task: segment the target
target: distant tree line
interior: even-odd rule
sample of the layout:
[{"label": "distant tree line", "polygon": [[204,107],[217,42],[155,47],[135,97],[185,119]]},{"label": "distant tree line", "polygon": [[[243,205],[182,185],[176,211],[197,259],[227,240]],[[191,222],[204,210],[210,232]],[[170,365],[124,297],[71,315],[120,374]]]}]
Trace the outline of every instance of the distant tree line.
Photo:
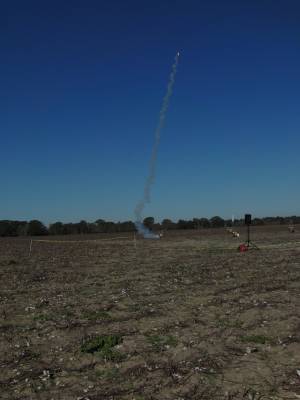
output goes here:
[{"label": "distant tree line", "polygon": [[[0,220],[0,236],[31,236],[54,235],[82,234],[97,233],[107,233],[130,232],[136,231],[133,221],[117,222],[106,221],[101,218],[92,223],[83,220],[78,223],[68,223],[56,222],[46,227],[43,223],[38,220],[24,221]],[[157,231],[162,230],[195,229],[230,227],[232,226],[232,220],[226,220],[218,216],[210,218],[194,218],[190,220],[179,219],[176,223],[169,219],[164,219],[161,223],[155,222],[154,217],[148,217],[144,219],[143,223],[151,230]],[[292,216],[290,217],[276,217],[254,218],[251,224],[257,225],[300,224],[300,216]],[[234,220],[234,226],[240,226],[244,225],[244,219]]]}]

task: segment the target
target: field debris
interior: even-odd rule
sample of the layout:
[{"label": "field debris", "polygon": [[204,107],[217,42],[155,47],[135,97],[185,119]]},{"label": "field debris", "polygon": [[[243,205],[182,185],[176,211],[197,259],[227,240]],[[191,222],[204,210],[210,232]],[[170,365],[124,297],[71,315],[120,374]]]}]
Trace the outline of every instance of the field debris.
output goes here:
[{"label": "field debris", "polygon": [[240,233],[237,231],[235,231],[231,228],[227,228],[226,230],[228,233],[232,235],[232,237],[238,238],[240,237]]}]

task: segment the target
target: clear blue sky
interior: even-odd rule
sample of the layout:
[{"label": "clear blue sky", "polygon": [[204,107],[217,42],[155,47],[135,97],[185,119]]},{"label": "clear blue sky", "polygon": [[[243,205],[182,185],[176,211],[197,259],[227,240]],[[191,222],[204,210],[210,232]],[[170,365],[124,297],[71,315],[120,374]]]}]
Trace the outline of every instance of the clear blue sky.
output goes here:
[{"label": "clear blue sky", "polygon": [[156,180],[152,193],[152,203],[146,207],[145,214],[159,219],[166,217],[174,219],[218,215],[229,217],[250,212],[256,216],[300,214],[300,111],[300,4],[299,0],[123,1],[28,1],[2,1],[0,16],[0,95],[1,183],[0,219],[39,219],[45,222],[105,219],[118,220],[132,219],[135,204],[141,198],[153,141],[153,136],[172,63],[177,50],[181,50],[181,58],[159,151]]}]

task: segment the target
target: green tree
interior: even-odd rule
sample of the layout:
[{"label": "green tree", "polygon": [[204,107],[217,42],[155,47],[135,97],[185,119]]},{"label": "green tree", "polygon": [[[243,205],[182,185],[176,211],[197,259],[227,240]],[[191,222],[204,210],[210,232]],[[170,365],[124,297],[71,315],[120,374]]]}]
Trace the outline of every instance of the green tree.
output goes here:
[{"label": "green tree", "polygon": [[64,230],[64,226],[62,222],[56,222],[52,224],[50,224],[49,230],[49,234],[52,235],[61,235],[65,233]]},{"label": "green tree", "polygon": [[38,220],[32,220],[28,223],[27,230],[27,235],[30,236],[43,235],[47,235],[48,233],[48,231],[46,227],[43,223]]},{"label": "green tree", "polygon": [[176,227],[176,222],[175,224],[172,220],[168,219],[163,219],[161,226],[162,226],[162,229],[167,230],[175,229]]},{"label": "green tree", "polygon": [[179,219],[177,223],[177,228],[180,229],[194,229],[194,222],[191,220],[185,220]]},{"label": "green tree", "polygon": [[224,219],[222,219],[222,218],[218,216],[215,216],[210,219],[210,221],[211,227],[215,228],[220,227],[224,227],[225,223]]},{"label": "green tree", "polygon": [[78,224],[70,223],[65,223],[67,224],[63,224],[63,233],[66,234],[75,234],[79,233],[78,226]]},{"label": "green tree", "polygon": [[10,221],[5,220],[1,220],[0,223],[0,236],[10,236],[11,229],[10,225]]},{"label": "green tree", "polygon": [[18,222],[17,231],[17,235],[20,236],[26,236],[27,232],[27,228],[28,224],[27,221],[20,221]]},{"label": "green tree", "polygon": [[146,217],[143,221],[144,226],[145,226],[149,229],[151,230],[152,229],[155,222],[154,218],[152,217]]},{"label": "green tree", "polygon": [[117,231],[117,227],[115,223],[110,221],[107,221],[105,224],[105,232],[108,233],[115,233]]},{"label": "green tree", "polygon": [[89,233],[89,229],[88,224],[85,220],[81,220],[78,225],[78,230],[80,234],[84,234]]},{"label": "green tree", "polygon": [[119,223],[119,231],[122,232],[131,232],[135,231],[135,226],[133,222],[131,221],[127,221]]},{"label": "green tree", "polygon": [[211,225],[209,220],[206,218],[200,218],[199,223],[200,221],[200,226],[203,228],[210,228]]},{"label": "green tree", "polygon": [[98,232],[97,228],[98,230],[98,227],[96,223],[90,223],[86,224],[88,225],[88,232],[91,233],[96,233]]},{"label": "green tree", "polygon": [[99,233],[103,233],[105,232],[105,228],[106,224],[105,220],[101,219],[99,219],[95,221],[95,223],[97,227],[97,232]]},{"label": "green tree", "polygon": [[253,226],[254,225],[260,226],[258,225],[264,225],[264,223],[263,219],[258,218],[254,218],[252,222]]}]

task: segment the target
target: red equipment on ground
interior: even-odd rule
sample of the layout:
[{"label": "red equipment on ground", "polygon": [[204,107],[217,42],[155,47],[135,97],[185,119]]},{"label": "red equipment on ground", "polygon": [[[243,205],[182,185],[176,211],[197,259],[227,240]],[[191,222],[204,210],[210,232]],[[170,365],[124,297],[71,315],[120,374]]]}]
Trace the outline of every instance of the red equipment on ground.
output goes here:
[{"label": "red equipment on ground", "polygon": [[242,244],[238,246],[238,251],[240,252],[244,252],[248,251],[248,246],[246,244]]}]

